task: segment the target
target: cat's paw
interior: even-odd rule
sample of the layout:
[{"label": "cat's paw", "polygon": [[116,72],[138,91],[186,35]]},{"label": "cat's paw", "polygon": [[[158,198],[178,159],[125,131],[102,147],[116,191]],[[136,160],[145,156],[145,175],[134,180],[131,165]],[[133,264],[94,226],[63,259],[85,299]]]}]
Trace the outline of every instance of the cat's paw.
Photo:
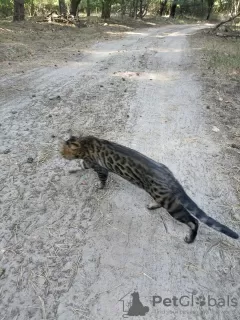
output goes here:
[{"label": "cat's paw", "polygon": [[79,162],[79,165],[82,170],[85,169],[86,169],[84,164],[84,160],[82,158]]},{"label": "cat's paw", "polygon": [[83,170],[86,169],[84,164],[84,160],[81,159],[79,162],[79,167],[78,168],[74,168],[67,171],[70,173],[75,173]]},{"label": "cat's paw", "polygon": [[162,205],[155,203],[151,203],[146,206],[148,210],[154,210],[162,207],[160,206]]},{"label": "cat's paw", "polygon": [[186,236],[184,239],[184,241],[188,244],[189,244],[193,243],[194,239],[190,236]]},{"label": "cat's paw", "polygon": [[98,189],[104,189],[105,186],[106,185],[100,182],[96,182],[95,184],[95,188]]}]

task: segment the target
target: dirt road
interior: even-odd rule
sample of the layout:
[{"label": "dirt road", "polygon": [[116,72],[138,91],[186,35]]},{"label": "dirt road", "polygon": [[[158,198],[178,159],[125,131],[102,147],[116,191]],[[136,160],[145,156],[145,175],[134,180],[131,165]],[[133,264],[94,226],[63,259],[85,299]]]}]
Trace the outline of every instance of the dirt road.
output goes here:
[{"label": "dirt road", "polygon": [[[145,205],[151,200],[146,193],[112,174],[106,190],[96,190],[94,183],[98,180],[92,171],[85,171],[70,175],[67,171],[78,163],[64,161],[58,154],[58,138],[66,138],[68,129],[86,134],[94,134],[127,145],[167,165],[174,173],[192,197],[208,214],[237,231],[234,219],[239,219],[239,211],[231,212],[231,207],[238,204],[228,173],[234,165],[234,159],[220,152],[223,133],[212,131],[216,120],[208,118],[199,76],[195,73],[191,58],[195,51],[189,48],[187,35],[198,30],[200,26],[186,26],[182,25],[140,30],[129,34],[122,40],[97,43],[90,49],[64,64],[46,68],[38,68],[2,78],[0,84],[2,93],[0,98],[1,126],[0,174],[1,188],[1,255],[0,274],[1,299],[0,318],[6,320],[46,319],[73,320],[82,319],[101,320],[120,319],[127,316],[132,296],[134,301],[131,313],[146,313],[145,317],[139,316],[134,319],[195,320],[239,319],[240,290],[239,285],[239,242],[230,239],[202,225],[195,243],[190,246],[183,241],[187,228],[170,218],[164,210],[148,211]],[[131,296],[135,289],[138,293],[143,306],[138,301],[137,294]]]}]

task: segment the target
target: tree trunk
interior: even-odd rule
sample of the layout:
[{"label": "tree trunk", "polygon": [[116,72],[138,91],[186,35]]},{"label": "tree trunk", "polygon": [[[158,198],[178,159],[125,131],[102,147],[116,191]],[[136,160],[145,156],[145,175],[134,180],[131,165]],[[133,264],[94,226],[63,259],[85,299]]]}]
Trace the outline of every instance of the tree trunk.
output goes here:
[{"label": "tree trunk", "polygon": [[24,0],[14,0],[14,10],[13,21],[23,21],[25,17],[24,12]]},{"label": "tree trunk", "polygon": [[240,6],[240,0],[236,0],[235,3],[234,9],[234,13],[235,15],[239,12]]},{"label": "tree trunk", "polygon": [[102,11],[101,18],[104,19],[108,19],[110,18],[111,10],[111,0],[103,0],[102,3]]},{"label": "tree trunk", "polygon": [[167,1],[169,0],[162,0],[160,4],[159,15],[162,16],[167,4]]},{"label": "tree trunk", "polygon": [[133,18],[134,16],[134,0],[131,0],[130,4],[129,17]]},{"label": "tree trunk", "polygon": [[208,11],[207,15],[206,20],[209,20],[212,10],[212,6],[210,7],[208,7]]},{"label": "tree trunk", "polygon": [[87,0],[87,17],[89,17],[91,12],[90,7],[90,0]]},{"label": "tree trunk", "polygon": [[121,15],[122,19],[125,14],[126,12],[126,5],[125,0],[121,0]]},{"label": "tree trunk", "polygon": [[143,17],[143,0],[139,0],[139,9],[140,7],[139,16],[141,20]]},{"label": "tree trunk", "polygon": [[67,15],[67,7],[65,1],[66,0],[59,0],[59,10],[61,16],[62,14],[65,18]]},{"label": "tree trunk", "polygon": [[31,13],[31,17],[33,17],[35,12],[35,9],[34,0],[32,0],[31,3],[30,11]]},{"label": "tree trunk", "polygon": [[138,3],[138,0],[135,0],[134,3],[134,18],[137,19]]},{"label": "tree trunk", "polygon": [[209,20],[213,7],[214,3],[214,0],[208,0],[208,11],[207,15],[206,20]]},{"label": "tree trunk", "polygon": [[170,17],[174,18],[175,16],[177,4],[177,0],[174,0],[171,6],[170,11]]},{"label": "tree trunk", "polygon": [[82,0],[71,0],[70,7],[70,14],[74,16],[74,17],[76,16],[78,7],[81,1]]}]

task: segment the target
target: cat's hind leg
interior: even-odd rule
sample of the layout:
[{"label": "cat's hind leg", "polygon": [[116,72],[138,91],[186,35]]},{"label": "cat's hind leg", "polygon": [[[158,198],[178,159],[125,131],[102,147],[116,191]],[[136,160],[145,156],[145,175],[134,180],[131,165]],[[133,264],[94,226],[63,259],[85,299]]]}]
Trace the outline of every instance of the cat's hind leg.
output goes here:
[{"label": "cat's hind leg", "polygon": [[187,237],[186,235],[185,239],[184,239],[186,243],[193,243],[197,235],[199,225],[198,220],[191,215],[189,213],[183,206],[180,205],[178,206],[172,210],[168,211],[172,217],[181,222],[187,225],[190,229],[190,233]]}]

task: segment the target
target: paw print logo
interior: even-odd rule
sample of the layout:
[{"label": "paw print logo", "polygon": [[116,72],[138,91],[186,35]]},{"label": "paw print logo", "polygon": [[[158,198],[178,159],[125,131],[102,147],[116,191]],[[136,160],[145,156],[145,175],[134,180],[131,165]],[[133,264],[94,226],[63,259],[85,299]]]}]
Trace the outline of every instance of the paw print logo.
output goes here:
[{"label": "paw print logo", "polygon": [[204,296],[200,296],[196,297],[196,304],[202,307],[202,306],[206,305],[206,300]]}]

